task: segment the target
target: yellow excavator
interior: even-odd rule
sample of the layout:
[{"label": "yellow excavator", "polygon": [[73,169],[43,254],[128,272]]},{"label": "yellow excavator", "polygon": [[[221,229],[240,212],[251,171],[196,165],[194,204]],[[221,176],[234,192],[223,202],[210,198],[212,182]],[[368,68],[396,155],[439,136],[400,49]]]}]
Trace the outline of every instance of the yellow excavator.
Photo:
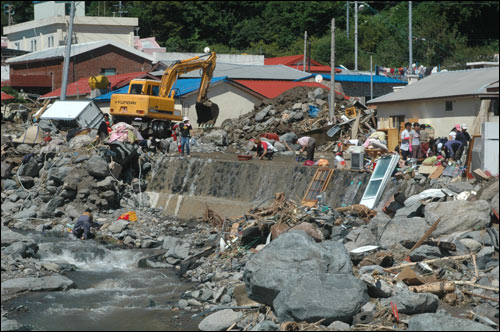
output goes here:
[{"label": "yellow excavator", "polygon": [[201,126],[214,126],[219,113],[218,105],[210,101],[207,96],[208,89],[216,63],[216,56],[215,52],[205,54],[188,59],[174,62],[165,71],[160,81],[141,79],[132,80],[129,87],[128,94],[113,94],[110,103],[110,113],[113,117],[113,123],[125,122],[133,125],[148,136],[152,134],[153,138],[170,138],[172,122],[182,121],[182,112],[174,107],[177,89],[172,89],[175,83],[180,75],[198,69],[202,69],[202,75],[196,103],[197,123]]}]

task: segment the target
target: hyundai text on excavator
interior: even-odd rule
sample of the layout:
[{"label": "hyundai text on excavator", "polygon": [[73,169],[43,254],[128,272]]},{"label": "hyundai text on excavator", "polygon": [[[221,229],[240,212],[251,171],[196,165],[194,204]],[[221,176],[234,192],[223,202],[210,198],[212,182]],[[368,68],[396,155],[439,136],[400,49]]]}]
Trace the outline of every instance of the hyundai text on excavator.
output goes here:
[{"label": "hyundai text on excavator", "polygon": [[188,59],[175,62],[166,69],[160,81],[141,79],[131,80],[128,94],[113,94],[110,103],[110,113],[113,117],[113,123],[126,122],[136,127],[143,133],[148,135],[152,134],[154,138],[170,138],[172,122],[182,121],[182,112],[174,107],[175,103],[175,97],[177,90],[172,88],[180,75],[198,69],[202,69],[202,75],[196,103],[197,123],[201,126],[214,126],[219,113],[218,105],[210,101],[207,96],[207,92],[216,64],[216,56],[215,52],[208,53]]}]

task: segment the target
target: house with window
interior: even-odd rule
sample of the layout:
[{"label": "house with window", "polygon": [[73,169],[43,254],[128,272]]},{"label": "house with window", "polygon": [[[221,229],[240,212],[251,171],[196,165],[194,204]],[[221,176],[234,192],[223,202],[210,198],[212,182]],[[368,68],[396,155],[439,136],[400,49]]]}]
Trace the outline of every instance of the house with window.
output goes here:
[{"label": "house with window", "polygon": [[[68,33],[70,8],[71,2],[67,1],[34,1],[34,20],[3,27],[4,36],[8,38],[8,48],[33,52],[40,51],[65,45]],[[128,17],[113,17],[85,16],[85,1],[75,1],[75,13],[72,36],[72,44],[84,43],[102,40],[110,40],[130,47],[134,47],[135,40],[134,33],[134,28],[138,26],[138,18]]]},{"label": "house with window", "polygon": [[376,106],[378,119],[385,119],[384,123],[390,123],[395,127],[399,129],[400,124],[412,119],[420,123],[429,124],[434,128],[436,137],[446,136],[455,124],[466,124],[470,134],[481,134],[481,123],[486,122],[498,122],[498,104],[499,94],[498,90],[499,72],[497,67],[455,71],[438,72],[394,92],[389,93],[369,101],[367,104]]},{"label": "house with window", "polygon": [[[70,62],[68,76],[68,84],[90,76],[102,75],[106,76],[136,72],[150,71],[153,67],[153,58],[149,55],[125,44],[114,41],[106,40],[100,41],[76,44],[71,45]],[[21,88],[26,92],[42,94],[61,88],[64,59],[65,45],[40,51],[34,52],[6,60],[6,62],[10,67],[10,85],[17,88]]]}]

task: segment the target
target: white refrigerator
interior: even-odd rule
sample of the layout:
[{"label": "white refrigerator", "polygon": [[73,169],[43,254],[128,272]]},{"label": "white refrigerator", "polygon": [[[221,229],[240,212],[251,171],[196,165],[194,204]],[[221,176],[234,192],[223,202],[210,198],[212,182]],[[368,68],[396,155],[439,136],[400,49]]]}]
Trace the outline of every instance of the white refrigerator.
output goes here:
[{"label": "white refrigerator", "polygon": [[481,159],[482,161],[481,166],[482,170],[487,170],[494,176],[499,174],[499,122],[486,122],[482,124],[482,135],[481,139],[483,144],[482,143]]}]

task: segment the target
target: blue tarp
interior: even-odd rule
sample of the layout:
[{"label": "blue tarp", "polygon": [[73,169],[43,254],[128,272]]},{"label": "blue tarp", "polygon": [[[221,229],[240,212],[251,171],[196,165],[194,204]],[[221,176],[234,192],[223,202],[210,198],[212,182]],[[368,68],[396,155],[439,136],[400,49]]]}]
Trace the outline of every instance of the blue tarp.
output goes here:
[{"label": "blue tarp", "polygon": [[[365,75],[357,74],[351,75],[339,74],[335,74],[335,81],[340,82],[351,82],[366,83],[370,83],[370,75]],[[407,82],[383,76],[377,75],[373,75],[373,83],[388,83],[407,84]],[[325,80],[331,80],[331,74],[321,74]],[[301,80],[306,79],[317,76],[316,75],[312,75]]]},{"label": "blue tarp", "polygon": [[[176,96],[182,96],[191,92],[198,90],[201,82],[201,78],[188,78],[184,79],[178,79],[175,83],[172,89],[175,90],[177,89]],[[112,95],[116,93],[121,94],[128,94],[129,85],[123,87],[100,96],[95,98],[94,100],[99,101],[110,101]],[[227,76],[225,77],[216,77],[211,79],[211,85],[220,81],[227,80]]]}]

